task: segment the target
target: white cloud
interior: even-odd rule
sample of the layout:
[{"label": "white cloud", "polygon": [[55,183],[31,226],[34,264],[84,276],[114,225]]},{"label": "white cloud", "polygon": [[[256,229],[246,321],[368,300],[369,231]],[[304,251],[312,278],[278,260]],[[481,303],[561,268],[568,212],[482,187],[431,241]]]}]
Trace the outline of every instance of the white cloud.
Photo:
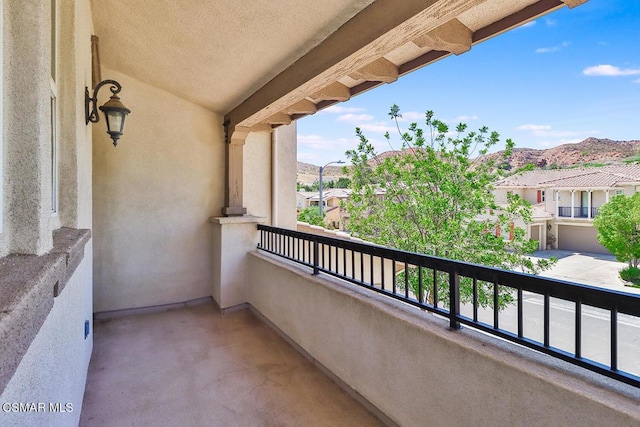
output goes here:
[{"label": "white cloud", "polygon": [[452,120],[456,123],[462,122],[473,121],[480,119],[479,118],[477,115],[461,115]]},{"label": "white cloud", "polygon": [[570,43],[566,41],[558,45],[550,47],[539,48],[535,50],[535,53],[548,53],[557,52],[569,46],[571,44]]},{"label": "white cloud", "polygon": [[534,26],[538,22],[535,20],[533,20],[521,25],[519,28],[529,28]]},{"label": "white cloud", "polygon": [[357,138],[342,138],[332,139],[319,135],[298,135],[298,148],[305,149],[327,151],[331,151],[341,153],[353,147],[357,144],[358,140]]},{"label": "white cloud", "polygon": [[356,123],[371,121],[373,118],[373,116],[368,114],[358,114],[349,113],[338,116],[336,120],[341,122]]},{"label": "white cloud", "polygon": [[423,112],[413,111],[409,111],[407,112],[401,112],[402,118],[397,119],[401,122],[405,122],[409,121],[411,122],[424,119],[425,117],[425,113]]},{"label": "white cloud", "polygon": [[334,106],[327,107],[327,108],[320,111],[320,113],[339,114],[350,113],[354,113],[361,112],[365,111],[365,108],[357,107],[347,107],[336,105],[332,105]]},{"label": "white cloud", "polygon": [[[530,132],[533,136],[537,137],[554,138],[562,138],[582,136],[588,136],[600,133],[598,130],[570,131],[559,130],[555,130],[549,125],[544,125],[526,124],[517,127],[516,129],[518,130]],[[566,141],[565,139],[560,141]]]},{"label": "white cloud", "polygon": [[640,79],[636,79],[638,80],[633,80],[633,84],[634,83],[640,84]]},{"label": "white cloud", "polygon": [[531,131],[539,131],[550,130],[552,126],[546,125],[525,124],[525,125],[518,126],[516,129],[518,130]]},{"label": "white cloud", "polygon": [[557,21],[553,19],[547,18],[545,18],[545,23],[548,27],[552,27],[557,25]]},{"label": "white cloud", "polygon": [[377,121],[379,122],[367,123],[363,124],[359,127],[364,131],[374,132],[383,134],[387,132],[392,133],[397,132],[397,126],[391,125],[385,121]]},{"label": "white cloud", "polygon": [[616,66],[605,64],[601,64],[603,65],[599,65],[588,67],[583,70],[583,74],[589,76],[623,76],[640,75],[640,69],[622,69]]}]

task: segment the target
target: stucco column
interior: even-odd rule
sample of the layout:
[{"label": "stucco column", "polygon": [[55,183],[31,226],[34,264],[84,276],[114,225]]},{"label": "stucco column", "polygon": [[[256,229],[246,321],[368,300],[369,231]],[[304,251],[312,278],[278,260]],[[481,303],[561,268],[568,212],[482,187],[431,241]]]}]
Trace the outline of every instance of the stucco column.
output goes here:
[{"label": "stucco column", "polygon": [[574,199],[575,190],[571,190],[571,218],[574,218],[575,198]]},{"label": "stucco column", "polygon": [[280,126],[273,130],[272,141],[272,224],[277,227],[292,229],[296,229],[297,220],[296,215],[296,189],[297,167],[297,127],[295,121],[289,125]]},{"label": "stucco column", "polygon": [[609,190],[607,190],[609,189],[605,190],[605,203],[608,203],[609,201]]},{"label": "stucco column", "polygon": [[255,250],[258,243],[259,235],[257,228],[257,224],[264,222],[265,218],[249,216],[236,216],[234,217],[214,217],[210,219],[212,234],[213,253],[212,268],[213,277],[212,282],[212,295],[219,307],[223,310],[247,302],[247,268],[246,261],[249,252]]},{"label": "stucco column", "polygon": [[552,190],[555,196],[554,198],[555,200],[555,204],[556,218],[560,217],[559,216],[559,204],[560,194],[559,190]]},{"label": "stucco column", "polygon": [[238,126],[230,127],[229,123],[225,121],[225,165],[226,169],[225,174],[225,205],[222,210],[222,214],[226,216],[240,216],[246,214],[246,209],[243,205],[243,152],[245,141],[249,133],[249,128],[242,127]]},{"label": "stucco column", "polygon": [[592,206],[592,192],[590,189],[588,192],[588,213],[587,217],[590,218],[592,218],[591,210]]},{"label": "stucco column", "polygon": [[[4,71],[4,122],[5,202],[5,224],[10,232],[9,252],[41,255],[52,248],[52,235],[49,224],[52,214],[51,189],[51,86],[50,65],[51,61],[50,24],[51,2],[36,0],[25,0],[20,2],[4,1],[5,26],[4,31],[4,64],[11,64]],[[7,184],[7,176],[12,178]]]}]

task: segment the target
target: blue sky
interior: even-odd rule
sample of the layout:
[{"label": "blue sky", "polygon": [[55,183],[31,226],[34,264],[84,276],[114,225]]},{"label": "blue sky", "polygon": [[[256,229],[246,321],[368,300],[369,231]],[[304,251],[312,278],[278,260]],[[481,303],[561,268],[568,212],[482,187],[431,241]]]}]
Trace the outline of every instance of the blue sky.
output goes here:
[{"label": "blue sky", "polygon": [[[591,0],[575,9],[564,8],[475,46],[469,51],[459,56],[450,56],[405,76],[393,83],[384,85],[298,121],[298,160],[319,165],[339,159],[347,160],[343,152],[356,146],[355,127],[359,126],[380,152],[390,149],[383,136],[388,129],[394,137],[395,125],[389,120],[387,114],[392,103],[399,105],[405,120],[401,125],[406,126],[411,122],[422,124],[425,110],[434,110],[436,117],[453,125],[461,121],[476,129],[485,125],[501,134],[502,139],[512,138],[518,147],[547,148],[566,143],[578,142],[590,136],[618,140],[640,139],[640,0]],[[395,149],[400,144],[395,136]]]}]

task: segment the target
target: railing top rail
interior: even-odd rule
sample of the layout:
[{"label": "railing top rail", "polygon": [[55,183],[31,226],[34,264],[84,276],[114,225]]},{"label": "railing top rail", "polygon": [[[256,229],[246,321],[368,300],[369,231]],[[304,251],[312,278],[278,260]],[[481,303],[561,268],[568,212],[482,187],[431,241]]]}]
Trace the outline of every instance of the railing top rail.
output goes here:
[{"label": "railing top rail", "polygon": [[542,277],[520,272],[507,270],[406,251],[365,243],[280,228],[259,224],[257,229],[273,232],[279,234],[337,247],[343,249],[356,251],[367,255],[405,262],[410,265],[414,265],[444,271],[454,271],[459,275],[541,294],[547,294],[551,297],[572,301],[579,301],[583,304],[605,309],[610,309],[615,306],[616,311],[640,317],[640,295],[614,290],[607,289],[550,278]]}]

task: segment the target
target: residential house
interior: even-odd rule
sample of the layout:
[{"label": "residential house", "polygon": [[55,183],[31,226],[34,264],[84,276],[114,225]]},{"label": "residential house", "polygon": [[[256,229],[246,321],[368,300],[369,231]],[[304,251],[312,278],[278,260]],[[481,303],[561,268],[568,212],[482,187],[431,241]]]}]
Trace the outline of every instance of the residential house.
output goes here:
[{"label": "residential house", "polygon": [[541,250],[549,245],[555,249],[567,250],[580,252],[609,253],[597,240],[597,231],[593,226],[593,220],[598,214],[599,207],[608,202],[610,198],[620,194],[631,195],[640,190],[640,166],[634,164],[597,167],[551,170],[536,170],[519,173],[498,181],[494,186],[497,202],[506,202],[507,193],[516,194],[532,203],[534,207],[534,221],[527,225],[528,236],[539,241]]},{"label": "residential house", "polygon": [[[343,219],[346,214],[346,210],[343,206],[352,191],[348,189],[327,189],[323,191],[322,197],[323,209],[325,217],[325,223],[328,228],[344,230],[344,223]],[[308,199],[309,206],[319,206],[319,192],[313,192]]]},{"label": "residential house", "polygon": [[[292,350],[270,328],[274,328],[383,420],[401,425],[423,425],[429,418],[446,425],[559,424],[634,425],[639,423],[637,388],[468,329],[450,330],[441,318],[327,275],[312,276],[309,269],[255,248],[261,239],[258,223],[295,230],[296,120],[453,54],[461,54],[485,40],[565,6],[577,7],[583,0],[423,0],[338,2],[262,1],[240,2],[89,0],[0,0],[2,27],[2,129],[0,175],[0,424],[4,426],[279,424],[334,423],[339,412],[325,413],[322,408],[343,408],[343,424],[366,424],[348,416],[366,413],[361,405],[335,391],[319,392],[305,405],[297,404],[322,380],[300,383],[287,374],[314,369],[309,363],[292,366]],[[93,125],[86,110],[105,104],[112,90],[131,111],[116,148],[106,131],[104,116]],[[372,258],[382,249],[368,246]],[[211,334],[227,337],[223,343]]]}]

